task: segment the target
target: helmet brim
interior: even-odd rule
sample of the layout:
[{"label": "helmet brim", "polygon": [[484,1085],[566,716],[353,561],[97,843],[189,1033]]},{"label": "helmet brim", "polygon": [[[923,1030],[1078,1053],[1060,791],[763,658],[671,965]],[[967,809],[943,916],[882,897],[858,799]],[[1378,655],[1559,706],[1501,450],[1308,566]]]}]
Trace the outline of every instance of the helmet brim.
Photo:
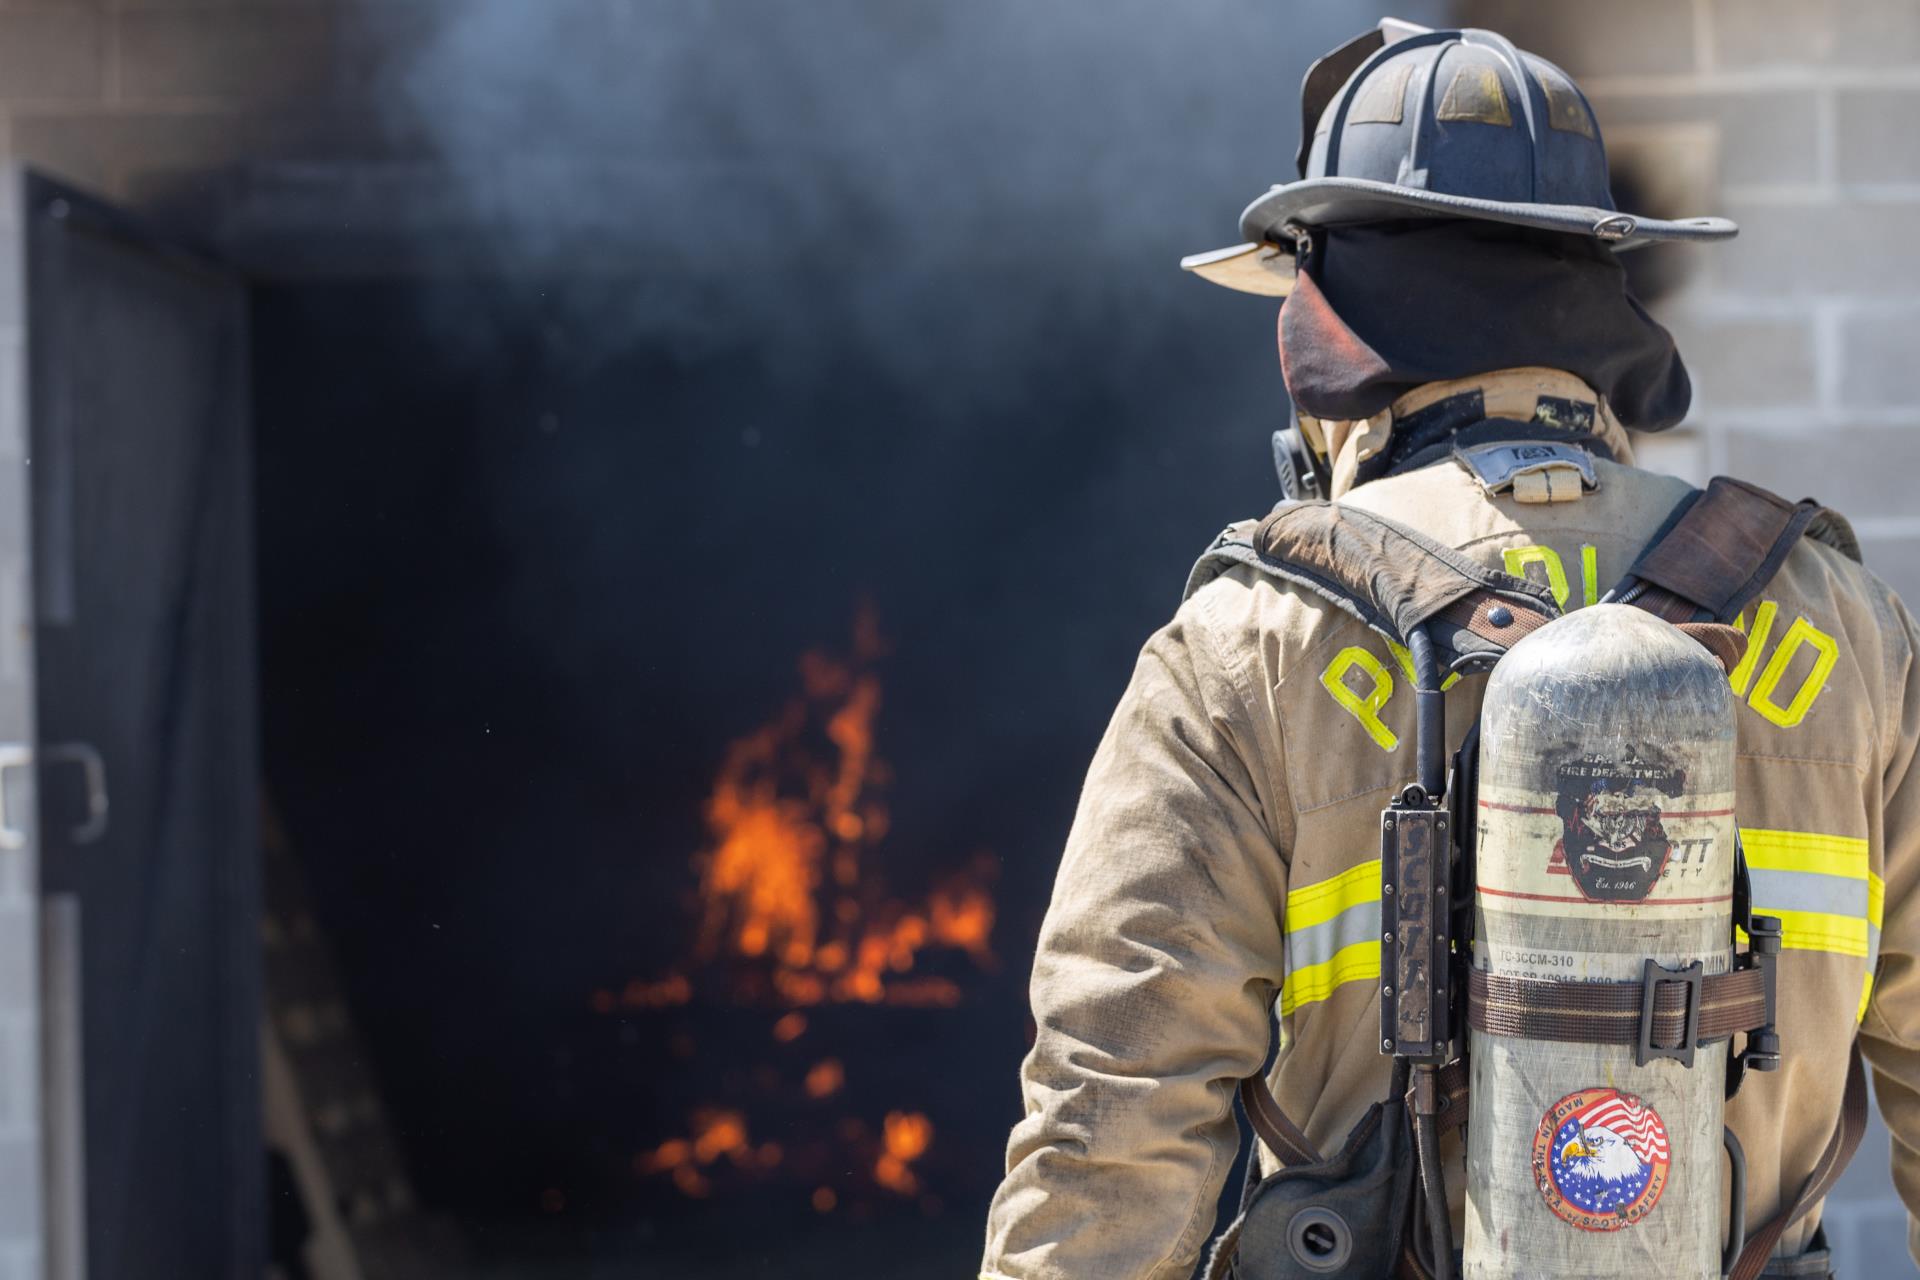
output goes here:
[{"label": "helmet brim", "polygon": [[1495,201],[1424,190],[1359,178],[1325,177],[1278,185],[1251,203],[1240,217],[1241,232],[1248,240],[1291,244],[1288,224],[1319,227],[1421,217],[1476,219],[1578,235],[1600,240],[1618,252],[1660,242],[1717,241],[1736,236],[1738,225],[1725,218],[1703,217],[1674,220],[1649,218],[1592,207]]},{"label": "helmet brim", "polygon": [[1271,297],[1286,297],[1292,292],[1296,279],[1295,265],[1291,247],[1284,248],[1272,242],[1251,242],[1182,258],[1180,268],[1210,282],[1240,292]]}]

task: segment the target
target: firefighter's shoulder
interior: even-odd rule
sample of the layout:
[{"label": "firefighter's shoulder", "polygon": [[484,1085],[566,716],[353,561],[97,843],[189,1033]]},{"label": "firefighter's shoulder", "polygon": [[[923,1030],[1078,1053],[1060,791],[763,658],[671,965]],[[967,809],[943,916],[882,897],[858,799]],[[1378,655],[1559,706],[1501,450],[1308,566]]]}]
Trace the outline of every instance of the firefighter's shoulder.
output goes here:
[{"label": "firefighter's shoulder", "polygon": [[[1793,547],[1766,588],[1734,624],[1749,636],[1749,647],[1769,655],[1755,681],[1759,684],[1776,664],[1790,676],[1811,662],[1811,673],[1800,682],[1802,688],[1840,658],[1831,682],[1839,683],[1843,669],[1855,669],[1867,707],[1880,716],[1898,715],[1898,698],[1914,656],[1912,615],[1897,591],[1883,579],[1844,516],[1824,509],[1806,535]],[[1798,661],[1798,649],[1814,654],[1808,661]]]},{"label": "firefighter's shoulder", "polygon": [[1272,659],[1316,647],[1338,632],[1367,630],[1350,611],[1337,607],[1328,594],[1307,588],[1260,545],[1260,529],[1270,520],[1270,516],[1239,521],[1225,527],[1210,541],[1190,571],[1182,599],[1181,616],[1204,626],[1228,649],[1265,644],[1273,646]]}]

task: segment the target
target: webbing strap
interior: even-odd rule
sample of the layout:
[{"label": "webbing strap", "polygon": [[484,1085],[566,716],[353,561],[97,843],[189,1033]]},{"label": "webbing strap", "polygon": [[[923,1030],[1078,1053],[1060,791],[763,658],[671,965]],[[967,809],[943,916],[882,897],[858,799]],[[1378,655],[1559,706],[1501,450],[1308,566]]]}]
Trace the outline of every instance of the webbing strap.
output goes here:
[{"label": "webbing strap", "polygon": [[[1476,969],[1469,971],[1468,1020],[1473,1031],[1530,1039],[1580,1043],[1628,1045],[1638,1043],[1644,991],[1642,982],[1532,980],[1492,974]],[[1696,1045],[1720,1040],[1766,1025],[1767,1015],[1763,977],[1759,969],[1744,969],[1700,979]],[[1655,1048],[1683,1049],[1691,994],[1684,982],[1658,982],[1652,998],[1651,1039]]]},{"label": "webbing strap", "polygon": [[1863,1137],[1867,1120],[1867,1092],[1864,1066],[1857,1040],[1852,1045],[1840,1119],[1807,1181],[1793,1201],[1749,1237],[1729,1275],[1729,1280],[1758,1280],[1782,1234],[1803,1217],[1828,1194],[1855,1153]]},{"label": "webbing strap", "polygon": [[1704,622],[1684,622],[1676,624],[1677,628],[1707,648],[1720,662],[1723,669],[1730,673],[1738,666],[1745,653],[1748,641],[1747,634],[1727,624]]},{"label": "webbing strap", "polygon": [[1556,616],[1548,611],[1497,597],[1485,592],[1477,592],[1447,606],[1434,615],[1437,620],[1450,624],[1475,636],[1504,652],[1527,635],[1544,626]]},{"label": "webbing strap", "polygon": [[1726,477],[1715,477],[1669,528],[1643,551],[1631,570],[1619,598],[1672,622],[1711,621],[1732,622],[1763,589],[1824,507],[1809,499],[1794,504],[1754,485]]},{"label": "webbing strap", "polygon": [[1300,1166],[1320,1163],[1322,1157],[1305,1133],[1285,1114],[1262,1077],[1256,1074],[1242,1079],[1240,1086],[1240,1096],[1250,1124],[1260,1138],[1287,1166]]}]

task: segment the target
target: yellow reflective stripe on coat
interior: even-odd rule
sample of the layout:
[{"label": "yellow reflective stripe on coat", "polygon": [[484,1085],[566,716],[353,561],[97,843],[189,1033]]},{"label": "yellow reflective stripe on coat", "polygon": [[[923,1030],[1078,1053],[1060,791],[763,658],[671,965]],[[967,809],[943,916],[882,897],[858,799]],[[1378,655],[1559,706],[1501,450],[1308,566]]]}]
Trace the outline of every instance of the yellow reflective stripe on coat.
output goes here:
[{"label": "yellow reflective stripe on coat", "polygon": [[1339,986],[1356,981],[1377,981],[1380,973],[1379,929],[1380,863],[1375,859],[1357,865],[1333,877],[1292,890],[1287,896],[1285,921],[1288,971],[1281,992],[1281,1015],[1287,1016],[1300,1006],[1324,1000]]},{"label": "yellow reflective stripe on coat", "polygon": [[[1822,952],[1863,959],[1867,972],[1859,1009],[1863,1017],[1882,924],[1884,884],[1869,868],[1869,845],[1866,839],[1822,833],[1743,828],[1741,834],[1753,887],[1755,910],[1781,919],[1785,949]],[[1380,973],[1379,930],[1380,867],[1377,858],[1288,893],[1286,907],[1288,973],[1281,992],[1281,1016],[1329,997],[1338,986],[1357,981],[1377,981]]]},{"label": "yellow reflective stripe on coat", "polygon": [[1870,870],[1868,840],[1822,833],[1742,828],[1741,836],[1753,887],[1754,911],[1781,919],[1784,949],[1831,953],[1861,959],[1866,969],[1857,1016],[1863,1019],[1871,990],[1872,972],[1877,960],[1884,901],[1884,881]]},{"label": "yellow reflective stripe on coat", "polygon": [[1338,986],[1357,981],[1377,981],[1380,976],[1380,942],[1376,938],[1369,942],[1355,943],[1338,951],[1330,960],[1289,972],[1282,989],[1281,1017],[1289,1016],[1301,1006],[1327,999]]},{"label": "yellow reflective stripe on coat", "polygon": [[1884,880],[1869,870],[1868,877],[1868,901],[1869,953],[1866,959],[1865,973],[1862,992],[1856,1018],[1856,1022],[1863,1022],[1871,995],[1878,956],[1880,933],[1883,926],[1884,894]]}]

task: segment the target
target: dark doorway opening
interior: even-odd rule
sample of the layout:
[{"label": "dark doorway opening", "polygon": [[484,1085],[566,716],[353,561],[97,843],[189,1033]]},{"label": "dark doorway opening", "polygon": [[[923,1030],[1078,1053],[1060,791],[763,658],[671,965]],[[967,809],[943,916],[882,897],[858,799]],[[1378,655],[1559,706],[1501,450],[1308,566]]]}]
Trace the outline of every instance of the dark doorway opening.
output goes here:
[{"label": "dark doorway opening", "polygon": [[[1170,612],[1188,561],[1227,515],[1258,513],[1274,496],[1261,456],[1278,394],[1262,324],[1202,291],[1181,291],[1182,315],[1129,315],[1121,300],[1162,264],[1143,263],[1036,326],[1045,342],[889,345],[877,355],[777,319],[831,283],[796,277],[764,299],[765,314],[700,324],[701,302],[656,280],[418,279],[257,287],[253,303],[264,756],[267,787],[302,864],[421,1202],[464,1223],[482,1264],[490,1259],[672,1257],[823,1275],[865,1248],[875,1272],[969,1268],[1017,1099],[1030,949],[1083,768],[1142,639]],[[887,997],[805,1000],[767,986],[768,966],[726,944],[702,958],[699,856],[718,842],[709,807],[731,749],[809,697],[808,653],[878,682],[866,796],[885,805],[885,838],[864,837],[860,875],[891,903],[924,904],[961,874],[991,896],[993,928],[977,951],[923,940],[905,967],[882,965]],[[903,908],[833,882],[831,831],[818,863],[823,916],[850,894],[897,939]],[[833,767],[832,695],[791,739]],[[672,1143],[705,1135],[724,1152],[677,1175]],[[739,1116],[744,1141],[713,1131],[714,1114]],[[894,1149],[911,1152],[898,1183],[881,1161]],[[738,1233],[743,1212],[770,1228]]]}]

